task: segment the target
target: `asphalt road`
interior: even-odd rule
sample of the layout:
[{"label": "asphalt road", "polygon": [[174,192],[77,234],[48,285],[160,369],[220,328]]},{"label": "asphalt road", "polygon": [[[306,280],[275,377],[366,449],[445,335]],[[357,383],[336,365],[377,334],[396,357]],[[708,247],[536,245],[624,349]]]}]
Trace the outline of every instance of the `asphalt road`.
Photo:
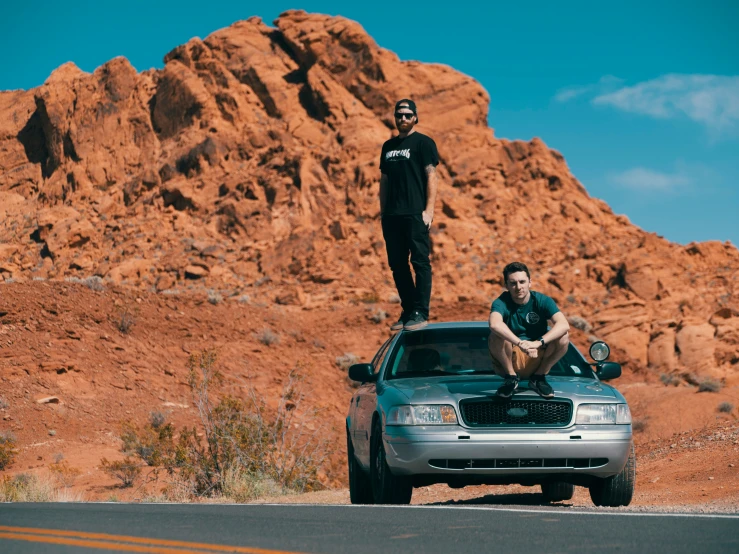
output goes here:
[{"label": "asphalt road", "polygon": [[475,553],[499,551],[508,554],[535,552],[684,552],[739,553],[739,516],[576,512],[563,508],[544,509],[438,506],[416,507],[293,505],[227,505],[107,504],[0,504],[0,550],[3,554],[34,553],[120,552],[173,553],[233,552],[263,554],[293,552],[320,553]]}]

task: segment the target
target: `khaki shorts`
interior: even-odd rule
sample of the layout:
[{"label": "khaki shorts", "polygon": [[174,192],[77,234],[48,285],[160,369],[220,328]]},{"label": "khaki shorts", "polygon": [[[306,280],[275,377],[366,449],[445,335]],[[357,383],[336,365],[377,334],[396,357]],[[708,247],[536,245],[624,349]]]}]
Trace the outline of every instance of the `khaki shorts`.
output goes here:
[{"label": "khaki shorts", "polygon": [[[524,353],[518,346],[512,346],[512,362],[513,368],[518,376],[525,379],[536,372],[540,366],[545,350],[546,349],[539,349],[537,358],[533,358]],[[495,358],[492,358],[494,367],[495,365],[503,374],[506,371]]]}]

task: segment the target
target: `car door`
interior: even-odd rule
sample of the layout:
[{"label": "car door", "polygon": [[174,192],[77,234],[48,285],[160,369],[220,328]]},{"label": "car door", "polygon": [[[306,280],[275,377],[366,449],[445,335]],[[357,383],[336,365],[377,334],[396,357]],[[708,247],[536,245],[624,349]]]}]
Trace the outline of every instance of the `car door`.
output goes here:
[{"label": "car door", "polygon": [[[353,442],[356,456],[363,466],[369,466],[369,443],[370,427],[372,423],[372,416],[376,407],[376,382],[367,382],[360,386],[355,396],[354,415],[353,420],[355,422],[353,434]],[[375,375],[377,375],[381,368],[389,350],[394,337],[385,342],[378,351],[371,362],[373,366]]]}]

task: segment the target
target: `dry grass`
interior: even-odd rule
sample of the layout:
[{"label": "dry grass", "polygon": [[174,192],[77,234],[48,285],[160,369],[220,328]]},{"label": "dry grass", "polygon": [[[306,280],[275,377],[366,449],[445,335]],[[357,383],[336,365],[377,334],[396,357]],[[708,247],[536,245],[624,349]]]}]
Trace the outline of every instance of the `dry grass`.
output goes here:
[{"label": "dry grass", "polygon": [[734,406],[732,403],[728,402],[721,402],[718,406],[717,408],[718,412],[723,413],[730,413],[734,410]]},{"label": "dry grass", "polygon": [[698,392],[718,392],[721,390],[722,386],[721,382],[711,378],[707,378],[700,382],[698,388]]},{"label": "dry grass", "polygon": [[374,309],[369,317],[370,320],[377,324],[381,323],[387,319],[388,315],[385,311],[379,308]]},{"label": "dry grass", "polygon": [[349,367],[357,363],[359,359],[355,354],[351,353],[345,353],[342,355],[336,357],[335,361],[337,366],[343,370],[348,371]]},{"label": "dry grass", "polygon": [[0,480],[0,502],[78,502],[85,501],[82,493],[70,491],[67,487],[59,488],[51,477],[41,477],[31,474],[19,474],[12,477],[7,476]]},{"label": "dry grass", "polygon": [[116,320],[116,325],[119,331],[124,334],[129,334],[135,322],[135,311],[128,306],[124,306],[124,307],[120,309],[118,316]]},{"label": "dry grass", "polygon": [[0,471],[10,467],[14,461],[16,453],[16,446],[15,437],[9,433],[0,433]]},{"label": "dry grass", "polygon": [[660,374],[660,381],[666,386],[679,386],[682,381],[677,375],[669,374]]},{"label": "dry grass", "polygon": [[280,340],[280,336],[272,331],[271,329],[265,327],[257,336],[257,340],[262,344],[266,346],[270,346],[274,344],[279,344]]}]

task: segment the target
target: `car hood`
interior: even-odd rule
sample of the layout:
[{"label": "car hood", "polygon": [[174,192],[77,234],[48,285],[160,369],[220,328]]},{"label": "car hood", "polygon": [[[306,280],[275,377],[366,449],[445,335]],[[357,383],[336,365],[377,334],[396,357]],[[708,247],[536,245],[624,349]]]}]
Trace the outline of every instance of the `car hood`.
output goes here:
[{"label": "car hood", "polygon": [[[387,383],[388,387],[393,387],[406,396],[411,404],[455,402],[465,398],[494,395],[498,388],[502,383],[501,379],[492,377],[453,377],[447,378],[439,377],[437,378],[414,378],[393,380]],[[548,381],[553,388],[556,397],[582,401],[586,399],[608,401],[617,397],[613,388],[601,382],[577,377],[548,377]],[[528,381],[522,380],[515,398],[529,396],[539,397],[534,391],[528,390]]]}]

